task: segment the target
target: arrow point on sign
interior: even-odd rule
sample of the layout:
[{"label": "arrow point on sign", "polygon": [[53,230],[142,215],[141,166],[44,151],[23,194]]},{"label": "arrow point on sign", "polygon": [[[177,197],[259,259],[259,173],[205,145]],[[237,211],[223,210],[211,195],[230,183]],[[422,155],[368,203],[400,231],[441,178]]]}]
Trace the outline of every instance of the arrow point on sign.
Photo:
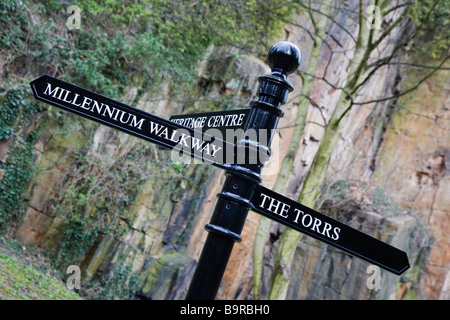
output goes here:
[{"label": "arrow point on sign", "polygon": [[398,275],[400,275],[402,274],[407,270],[410,268],[409,260],[406,252],[402,251],[399,253],[399,257],[402,261],[403,263],[401,264],[405,267],[399,269],[398,272],[394,272]]}]

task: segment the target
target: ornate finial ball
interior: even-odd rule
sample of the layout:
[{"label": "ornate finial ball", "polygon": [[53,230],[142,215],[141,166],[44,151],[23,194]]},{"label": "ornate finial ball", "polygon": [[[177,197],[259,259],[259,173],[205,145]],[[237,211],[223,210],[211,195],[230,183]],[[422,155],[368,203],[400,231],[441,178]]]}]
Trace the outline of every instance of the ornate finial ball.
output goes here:
[{"label": "ornate finial ball", "polygon": [[301,61],[301,54],[299,48],[294,44],[290,42],[286,41],[280,41],[273,46],[269,51],[268,56],[268,63],[273,72],[275,69],[280,70],[284,73],[288,74],[292,73],[296,71],[300,65]]}]

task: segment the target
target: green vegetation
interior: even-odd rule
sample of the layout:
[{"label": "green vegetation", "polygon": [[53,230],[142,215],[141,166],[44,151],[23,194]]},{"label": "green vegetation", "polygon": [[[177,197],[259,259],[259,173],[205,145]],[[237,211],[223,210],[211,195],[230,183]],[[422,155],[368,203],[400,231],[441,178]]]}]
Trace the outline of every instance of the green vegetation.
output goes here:
[{"label": "green vegetation", "polygon": [[142,286],[142,282],[136,273],[132,271],[131,265],[127,264],[126,258],[123,254],[119,254],[118,261],[111,270],[99,280],[93,280],[81,284],[80,295],[87,299],[99,299],[103,300],[126,299],[133,299],[137,291],[139,291]]},{"label": "green vegetation", "polygon": [[443,0],[422,0],[415,2],[411,9],[411,18],[416,22],[418,37],[425,43],[417,48],[421,56],[431,57],[433,59],[441,59],[448,52],[450,37],[449,31],[450,15],[450,2]]},{"label": "green vegetation", "polygon": [[72,291],[68,290],[62,282],[48,276],[38,271],[34,268],[26,265],[14,258],[0,252],[0,300],[77,300],[81,297]]},{"label": "green vegetation", "polygon": [[64,75],[64,79],[95,90],[113,98],[119,97],[132,80],[138,78],[152,86],[169,77],[175,85],[188,87],[195,82],[197,63],[204,55],[207,48],[212,45],[231,45],[248,51],[267,50],[269,38],[281,23],[281,19],[273,18],[277,15],[282,18],[290,13],[287,7],[260,0],[237,1],[233,3],[212,0],[204,1],[170,1],[160,0],[135,2],[131,1],[108,1],[101,3],[90,0],[77,1],[77,5],[81,8],[81,28],[68,31],[65,24],[69,16],[66,12],[68,5],[57,0],[40,3],[29,1],[18,2],[11,0],[6,0],[0,4],[0,46],[4,47],[9,58],[2,66],[6,77],[35,75],[39,73],[47,73],[53,75]]},{"label": "green vegetation", "polygon": [[[24,212],[24,205],[27,203],[21,201],[27,183],[32,176],[33,164],[32,158],[34,141],[39,132],[33,125],[33,121],[37,112],[39,111],[39,107],[37,103],[26,100],[26,92],[23,85],[6,91],[2,91],[0,86],[0,102],[1,106],[0,121],[0,141],[11,141],[10,152],[5,162],[0,161],[0,170],[4,171],[3,179],[0,182],[0,233],[4,233],[13,222],[18,221]],[[19,127],[23,135],[18,139],[14,139],[14,132]]]},{"label": "green vegetation", "polygon": [[[331,216],[337,212],[340,215],[358,208],[365,211],[382,212],[385,218],[400,215],[406,213],[407,211],[394,202],[380,187],[357,180],[337,180],[327,187],[327,191],[323,193],[318,201],[322,210]],[[345,217],[341,217],[337,217],[341,221],[345,220]],[[361,199],[357,199],[358,195]],[[364,201],[360,200],[364,197]]]}]

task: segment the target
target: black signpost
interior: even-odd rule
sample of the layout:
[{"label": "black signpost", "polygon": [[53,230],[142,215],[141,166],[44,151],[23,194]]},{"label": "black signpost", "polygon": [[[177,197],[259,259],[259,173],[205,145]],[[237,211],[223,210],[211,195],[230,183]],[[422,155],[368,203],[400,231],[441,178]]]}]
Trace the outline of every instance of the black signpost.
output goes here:
[{"label": "black signpost", "polygon": [[[297,70],[301,61],[300,51],[294,44],[283,40],[271,48],[268,55],[268,60],[272,73],[259,78],[258,100],[250,103],[251,109],[232,110],[213,113],[174,116],[169,120],[164,119],[55,78],[45,75],[31,82],[31,87],[36,99],[69,111],[156,144],[162,147],[174,150],[226,170],[226,179],[210,221],[205,227],[209,233],[188,291],[186,299],[214,299],[219,287],[235,242],[241,242],[241,234],[249,209],[265,216],[396,274],[400,275],[410,267],[406,253],[329,217],[261,186],[261,171],[270,154],[269,149],[279,118],[284,116],[280,106],[286,102],[287,96],[293,89],[286,79],[287,75]],[[230,141],[222,134],[208,134],[208,126],[219,130],[243,128],[244,134]]]}]

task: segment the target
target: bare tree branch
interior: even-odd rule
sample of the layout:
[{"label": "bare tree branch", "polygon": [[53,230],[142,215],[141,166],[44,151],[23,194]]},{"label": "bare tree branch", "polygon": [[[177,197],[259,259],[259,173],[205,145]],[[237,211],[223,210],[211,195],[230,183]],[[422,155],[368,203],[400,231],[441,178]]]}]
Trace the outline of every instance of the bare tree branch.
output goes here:
[{"label": "bare tree branch", "polygon": [[389,9],[388,10],[381,13],[382,16],[385,16],[394,11],[398,9],[399,8],[406,6],[412,5],[416,4],[413,2],[404,2],[406,3],[402,3]]},{"label": "bare tree branch", "polygon": [[317,9],[311,7],[304,4],[303,4],[300,0],[299,5],[303,7],[309,11],[310,10],[326,17],[334,23],[341,29],[350,36],[352,40],[356,43],[357,41],[349,30],[343,26],[331,16]]},{"label": "bare tree branch", "polygon": [[400,22],[407,17],[408,12],[408,8],[406,9],[405,9],[400,17],[386,29],[374,43],[370,43],[369,47],[368,48],[369,52],[373,51],[373,49],[374,49],[385,39]]},{"label": "bare tree branch", "polygon": [[450,67],[437,66],[425,65],[417,64],[402,62],[388,62],[390,63],[385,63],[385,65],[404,65],[410,67],[428,69],[433,69],[446,70],[450,70]]},{"label": "bare tree branch", "polygon": [[[391,96],[379,99],[369,100],[371,101],[359,102],[353,102],[354,105],[361,105],[386,101],[392,99],[405,95],[413,91],[419,87],[422,83],[430,77],[437,71],[442,69],[442,65],[450,58],[449,54],[445,59],[443,59],[441,63],[425,76],[420,80],[412,87],[398,94]],[[450,68],[446,68],[447,71]]]}]

